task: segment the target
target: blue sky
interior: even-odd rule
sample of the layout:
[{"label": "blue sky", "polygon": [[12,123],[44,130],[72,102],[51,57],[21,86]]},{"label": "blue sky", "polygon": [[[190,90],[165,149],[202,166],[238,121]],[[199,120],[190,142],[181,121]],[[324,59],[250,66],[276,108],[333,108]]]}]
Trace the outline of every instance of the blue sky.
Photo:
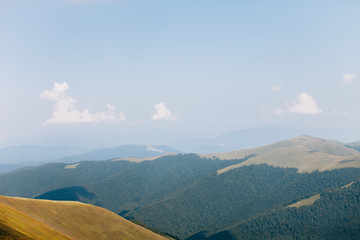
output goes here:
[{"label": "blue sky", "polygon": [[221,1],[201,0],[197,1],[75,0],[0,0],[0,141],[27,135],[79,135],[89,133],[129,134],[144,131],[155,131],[159,129],[182,133],[184,137],[213,136],[230,130],[269,125],[278,125],[330,129],[344,129],[345,133],[341,140],[360,140],[360,109],[358,105],[360,101],[360,3],[356,1]]}]

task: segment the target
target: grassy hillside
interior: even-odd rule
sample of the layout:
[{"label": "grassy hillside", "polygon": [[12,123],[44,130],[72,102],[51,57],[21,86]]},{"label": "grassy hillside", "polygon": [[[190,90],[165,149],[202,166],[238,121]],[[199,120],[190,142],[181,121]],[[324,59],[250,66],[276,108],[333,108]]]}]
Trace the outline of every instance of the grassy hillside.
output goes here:
[{"label": "grassy hillside", "polygon": [[0,195],[0,228],[4,234],[23,239],[34,239],[38,240],[59,239],[82,239],[86,240],[115,239],[167,239],[124,219],[116,214],[104,209],[87,204],[75,202],[58,202],[54,201],[4,197]]},{"label": "grassy hillside", "polygon": [[219,174],[223,173],[229,170],[248,165],[255,164],[267,164],[273,166],[297,168],[299,172],[305,172],[322,171],[347,167],[355,167],[360,168],[360,156],[359,152],[338,142],[316,138],[309,136],[301,136],[290,140],[280,142],[259,148],[233,152],[207,155],[207,157],[215,156],[224,159],[229,159],[242,156],[245,154],[256,154],[257,156],[239,164],[228,167],[218,171]]},{"label": "grassy hillside", "polygon": [[244,166],[255,164],[267,164],[273,166],[286,167],[293,168],[297,168],[299,172],[312,172],[317,170],[321,171],[344,168],[347,167],[353,167],[360,168],[360,154],[352,156],[339,156],[318,152],[312,152],[307,149],[297,146],[292,147],[288,147],[262,154],[242,163],[230,166],[226,168],[219,170],[218,173],[220,174],[233,169]]},{"label": "grassy hillside", "polygon": [[358,154],[358,151],[344,146],[344,144],[335,141],[318,138],[306,135],[304,135],[288,140],[282,141],[272,144],[261,147],[236,151],[227,152],[223,153],[207,154],[201,156],[210,158],[212,157],[216,157],[220,159],[233,159],[240,158],[247,155],[253,154],[260,155],[271,152],[273,151],[291,147],[297,147],[305,149],[310,152],[316,152],[328,154],[338,156],[349,156]]}]

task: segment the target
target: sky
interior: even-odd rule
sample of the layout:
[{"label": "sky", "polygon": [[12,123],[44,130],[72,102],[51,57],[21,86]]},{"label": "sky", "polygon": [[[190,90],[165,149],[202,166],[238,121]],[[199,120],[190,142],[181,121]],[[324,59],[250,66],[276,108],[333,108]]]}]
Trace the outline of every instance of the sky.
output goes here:
[{"label": "sky", "polygon": [[209,137],[233,130],[271,125],[342,131],[342,135],[333,135],[335,139],[346,141],[360,140],[360,13],[360,1],[313,1],[244,1],[184,0],[180,1],[158,0],[0,0],[0,143],[16,138],[19,144],[30,136],[94,137],[99,138],[106,135],[125,136],[147,132],[152,135],[163,130],[179,138]]}]

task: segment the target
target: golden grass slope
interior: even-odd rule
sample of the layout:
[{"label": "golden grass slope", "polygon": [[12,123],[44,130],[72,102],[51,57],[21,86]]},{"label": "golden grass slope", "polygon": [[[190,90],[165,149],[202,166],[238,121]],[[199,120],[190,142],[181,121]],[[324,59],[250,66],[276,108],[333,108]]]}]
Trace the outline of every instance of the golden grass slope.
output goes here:
[{"label": "golden grass slope", "polygon": [[360,168],[360,156],[359,152],[353,149],[345,147],[344,145],[336,141],[326,140],[305,135],[296,138],[253,149],[214,154],[202,155],[206,157],[217,157],[221,159],[230,159],[241,158],[251,154],[256,154],[257,156],[239,164],[233,165],[217,171],[217,173],[220,174],[232,169],[248,165],[257,164],[266,164],[274,166],[298,168],[298,172],[303,172],[322,171],[348,167],[355,167]]},{"label": "golden grass slope", "polygon": [[60,240],[65,239],[93,240],[110,239],[132,240],[135,239],[147,239],[152,240],[165,238],[154,233],[127,220],[112,212],[102,208],[87,204],[76,202],[71,202],[40,200],[8,197],[0,196],[0,229],[5,231],[20,239],[32,239],[41,240],[56,239]]}]

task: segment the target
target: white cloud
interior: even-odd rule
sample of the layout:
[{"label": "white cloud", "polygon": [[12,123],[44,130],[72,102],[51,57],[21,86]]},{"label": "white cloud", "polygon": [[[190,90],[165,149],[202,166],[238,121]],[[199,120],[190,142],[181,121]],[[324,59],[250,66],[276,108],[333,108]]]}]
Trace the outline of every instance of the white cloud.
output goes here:
[{"label": "white cloud", "polygon": [[281,91],[282,89],[282,87],[280,86],[271,85],[270,88],[272,91]]},{"label": "white cloud", "polygon": [[293,101],[291,105],[285,109],[279,108],[274,111],[275,116],[276,115],[282,115],[286,113],[293,113],[302,114],[317,115],[322,113],[323,111],[318,106],[314,98],[305,93],[300,93],[302,94],[298,95],[296,101]]},{"label": "white cloud", "polygon": [[112,122],[125,121],[126,119],[125,115],[121,111],[118,115],[115,112],[116,107],[108,104],[107,107],[108,108],[107,112],[103,112],[91,113],[88,109],[78,110],[76,107],[76,100],[66,94],[66,92],[69,88],[69,85],[66,83],[62,83],[62,84],[55,82],[53,90],[47,90],[42,93],[39,97],[52,101],[54,104],[54,108],[52,118],[45,121],[45,124],[75,123],[81,123],[104,122]]},{"label": "white cloud", "polygon": [[345,83],[350,84],[355,82],[356,74],[345,74],[342,79],[342,83]]},{"label": "white cloud", "polygon": [[152,116],[151,120],[157,121],[160,120],[177,120],[178,118],[177,116],[172,114],[166,107],[164,102],[160,102],[160,103],[154,105],[154,107],[156,111],[156,113]]}]

